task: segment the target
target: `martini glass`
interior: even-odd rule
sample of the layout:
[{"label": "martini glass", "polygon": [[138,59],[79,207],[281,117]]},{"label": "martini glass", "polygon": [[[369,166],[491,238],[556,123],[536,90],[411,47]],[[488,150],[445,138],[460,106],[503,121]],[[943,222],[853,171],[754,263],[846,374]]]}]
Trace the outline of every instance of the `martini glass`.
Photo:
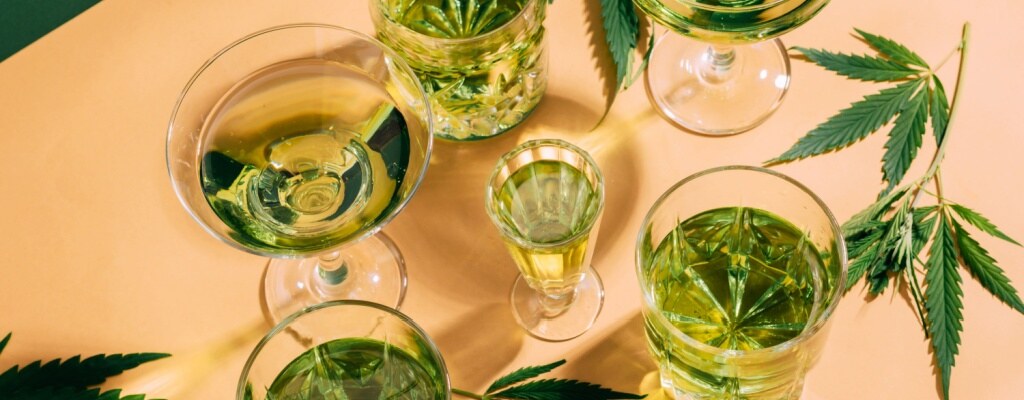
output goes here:
[{"label": "martini glass", "polygon": [[449,400],[451,391],[447,369],[439,351],[424,331],[408,317],[396,310],[374,303],[358,301],[333,301],[304,309],[286,318],[273,328],[255,348],[246,363],[237,387],[236,400],[300,399],[403,400]]},{"label": "martini glass", "polygon": [[650,100],[664,117],[679,127],[701,134],[716,136],[737,134],[756,127],[771,115],[781,103],[790,83],[790,68],[785,48],[781,41],[774,38],[799,26],[814,16],[827,4],[829,0],[634,0],[635,4],[645,13],[677,34],[664,35],[655,45],[648,66],[646,79]]},{"label": "martini glass", "polygon": [[369,36],[340,27],[314,24],[277,26],[246,36],[219,51],[196,72],[178,99],[168,128],[167,163],[174,190],[184,207],[207,232],[238,249],[272,258],[266,269],[264,292],[267,307],[274,321],[305,307],[335,299],[360,299],[398,307],[404,297],[406,282],[404,259],[392,241],[378,232],[402,210],[417,188],[427,167],[432,141],[429,105],[414,73],[395,53]]}]

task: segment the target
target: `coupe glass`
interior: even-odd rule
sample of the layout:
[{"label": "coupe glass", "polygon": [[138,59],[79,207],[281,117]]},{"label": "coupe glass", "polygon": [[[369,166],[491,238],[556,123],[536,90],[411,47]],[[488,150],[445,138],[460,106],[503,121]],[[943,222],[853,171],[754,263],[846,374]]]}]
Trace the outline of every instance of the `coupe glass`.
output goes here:
[{"label": "coupe glass", "polygon": [[168,128],[167,163],[173,187],[182,204],[207,232],[238,249],[270,257],[265,278],[264,296],[274,321],[304,307],[335,299],[361,299],[398,307],[405,295],[406,279],[404,262],[395,245],[379,231],[401,211],[417,188],[428,165],[432,141],[429,104],[413,71],[393,52],[371,37],[341,27],[313,24],[277,26],[247,36],[218,52],[195,73],[178,99]]},{"label": "coupe glass", "polygon": [[523,121],[539,103],[547,85],[547,54],[544,41],[545,31],[543,24],[547,0],[496,0],[488,2],[437,0],[370,0],[370,12],[379,39],[400,53],[416,72],[433,102],[435,134],[440,138],[461,141],[485,139],[503,133]]},{"label": "coupe glass", "polygon": [[486,193],[486,208],[489,216],[498,229],[520,271],[511,291],[511,302],[517,322],[535,337],[550,341],[565,341],[581,335],[593,325],[603,305],[604,291],[600,278],[590,264],[604,202],[603,178],[594,160],[582,149],[561,140],[537,140],[526,142],[502,156],[490,178]]},{"label": "coupe glass", "polygon": [[785,48],[780,40],[774,38],[799,26],[814,16],[827,4],[828,0],[633,0],[644,13],[680,35],[664,35],[654,47],[647,71],[648,94],[652,102],[663,116],[678,126],[697,133],[709,135],[731,135],[754,128],[770,116],[780,104],[790,84],[790,67]]},{"label": "coupe glass", "polygon": [[260,341],[244,365],[235,396],[239,400],[301,399],[400,400],[449,400],[451,391],[447,369],[439,351],[424,331],[408,317],[393,309],[375,303],[342,300],[329,302],[304,309],[284,319]]},{"label": "coupe glass", "polygon": [[662,387],[677,399],[799,399],[806,373],[819,357],[827,336],[828,322],[841,297],[846,278],[846,252],[840,228],[824,203],[803,185],[779,173],[756,167],[729,166],[703,171],[681,180],[657,200],[641,225],[636,254],[637,272],[643,295],[642,308],[648,345],[659,367]]}]

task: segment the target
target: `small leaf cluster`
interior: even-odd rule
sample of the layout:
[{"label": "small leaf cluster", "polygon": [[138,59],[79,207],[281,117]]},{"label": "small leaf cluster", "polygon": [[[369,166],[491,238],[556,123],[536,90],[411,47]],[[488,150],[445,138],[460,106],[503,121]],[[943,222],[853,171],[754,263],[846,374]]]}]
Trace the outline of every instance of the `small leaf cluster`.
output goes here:
[{"label": "small leaf cluster", "polygon": [[625,88],[632,84],[646,65],[653,47],[653,33],[648,48],[641,65],[638,69],[637,74],[632,74],[634,63],[633,53],[638,47],[640,36],[640,19],[632,0],[600,0],[602,21],[605,32],[605,40],[613,62],[616,68],[615,74],[616,78],[616,88]]},{"label": "small leaf cluster", "polygon": [[[44,363],[36,361],[22,367],[16,365],[0,374],[0,398],[7,400],[49,400],[53,399],[72,400],[145,400],[145,395],[121,395],[121,390],[117,389],[102,391],[94,386],[102,384],[108,378],[147,362],[166,357],[170,354],[154,353],[96,355],[85,359],[75,356],[63,361],[57,359]],[[12,336],[9,332],[0,343],[0,354],[6,346]]]},{"label": "small leaf cluster", "polygon": [[495,381],[479,399],[486,400],[509,399],[536,400],[574,400],[585,399],[590,400],[641,399],[647,396],[618,392],[590,383],[575,380],[555,379],[545,379],[523,382],[551,371],[559,366],[565,364],[566,360],[560,360],[550,364],[521,368]]},{"label": "small leaf cluster", "polygon": [[949,118],[949,107],[944,87],[929,65],[917,54],[905,46],[885,37],[857,30],[857,38],[866,42],[877,51],[878,55],[857,55],[800,47],[793,48],[814,63],[847,78],[871,82],[889,82],[895,84],[865,97],[835,114],[812,130],[789,149],[768,163],[777,163],[797,160],[845,148],[863,139],[892,121],[882,160],[883,180],[888,183],[882,193],[886,194],[902,181],[922,142],[929,118],[937,144],[942,142]]}]

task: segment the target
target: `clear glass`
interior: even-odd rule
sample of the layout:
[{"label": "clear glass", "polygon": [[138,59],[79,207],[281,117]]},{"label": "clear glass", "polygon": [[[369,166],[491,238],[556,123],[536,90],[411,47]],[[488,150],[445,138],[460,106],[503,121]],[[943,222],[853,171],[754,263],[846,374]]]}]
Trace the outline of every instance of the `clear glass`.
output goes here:
[{"label": "clear glass", "polygon": [[[449,400],[451,396],[449,376],[441,354],[426,333],[408,317],[398,311],[375,303],[342,300],[329,302],[304,309],[284,319],[261,340],[247,360],[238,383],[236,394],[238,400],[338,398],[356,400],[375,400],[385,398],[399,400]],[[307,386],[288,386],[288,382],[303,383]]]},{"label": "clear glass", "polygon": [[[776,172],[756,167],[728,166],[703,171],[683,179],[658,199],[642,223],[637,243],[637,273],[643,295],[642,310],[649,349],[659,366],[662,387],[676,399],[764,399],[798,399],[802,392],[804,376],[820,356],[827,334],[828,322],[839,301],[846,278],[846,252],[840,228],[828,208],[808,189],[794,180]],[[721,330],[689,328],[684,332],[680,327],[715,326],[711,323],[691,324],[694,319],[683,319],[665,310],[669,303],[660,301],[658,292],[667,280],[678,279],[664,273],[665,263],[659,260],[658,250],[663,244],[679,240],[677,228],[706,211],[734,207],[763,210],[788,222],[806,240],[785,249],[791,252],[773,255],[786,264],[784,279],[760,284],[760,290],[751,290],[757,272],[749,261],[765,250],[741,243],[718,248],[711,242],[698,242],[710,253],[726,253],[729,261],[711,272],[693,261],[694,253],[679,252],[672,257],[685,267],[674,275],[698,282],[704,292],[696,295],[677,292],[661,298],[689,296],[687,304],[699,310],[691,315],[714,315],[714,310],[700,310],[703,298],[713,298],[718,308],[738,311],[715,321],[720,325],[772,329],[790,329],[789,334],[778,339],[773,345],[752,347],[711,345],[707,335]],[[786,297],[794,282],[804,288],[812,287],[813,299],[806,299],[805,318],[795,329],[775,319],[774,310],[762,306],[795,308],[795,297]],[[753,218],[748,230],[733,231],[763,240],[776,234]],[[815,261],[802,264],[793,261],[794,248],[815,249]],[[713,272],[727,272],[730,279],[713,280]],[[744,325],[756,313],[757,322]]]},{"label": "clear glass", "polygon": [[488,3],[439,0],[370,0],[370,12],[379,39],[402,55],[416,72],[431,98],[434,114],[435,134],[440,138],[459,141],[485,139],[502,133],[523,121],[539,103],[547,85],[547,56],[543,23],[547,0],[498,0]]},{"label": "clear glass", "polygon": [[581,335],[592,326],[603,304],[604,292],[600,278],[590,264],[604,203],[603,177],[594,160],[582,149],[561,140],[534,140],[521,144],[500,158],[489,180],[486,192],[486,207],[489,217],[498,229],[520,272],[511,292],[511,301],[516,319],[532,336],[549,341],[565,341]]},{"label": "clear glass", "polygon": [[269,28],[240,39],[217,53],[198,70],[185,87],[174,108],[168,130],[167,165],[174,190],[184,207],[207,232],[236,248],[272,258],[265,275],[265,304],[274,320],[311,305],[334,299],[362,299],[398,307],[405,293],[405,266],[396,246],[378,232],[402,210],[416,190],[427,167],[432,144],[430,105],[413,71],[396,54],[371,37],[340,27],[312,23]]},{"label": "clear glass", "polygon": [[785,48],[779,39],[770,40],[799,26],[814,16],[827,4],[827,0],[634,0],[638,8],[658,22],[676,33],[663,36],[654,47],[648,67],[646,81],[650,100],[664,117],[678,127],[700,134],[716,136],[737,134],[754,128],[770,116],[781,103],[790,83],[790,68]]}]

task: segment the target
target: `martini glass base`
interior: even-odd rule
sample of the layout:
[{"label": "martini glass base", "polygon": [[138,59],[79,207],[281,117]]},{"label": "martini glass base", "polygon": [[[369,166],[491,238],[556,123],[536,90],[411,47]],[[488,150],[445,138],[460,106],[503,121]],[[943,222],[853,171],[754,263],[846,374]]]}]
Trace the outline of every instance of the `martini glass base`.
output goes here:
[{"label": "martini glass base", "polygon": [[733,46],[714,46],[678,34],[670,33],[659,39],[653,50],[646,74],[647,92],[651,102],[664,118],[678,127],[701,135],[724,136],[745,132],[759,125],[777,109],[789,87],[790,79],[790,67],[785,48],[779,39]]},{"label": "martini glass base", "polygon": [[394,242],[382,232],[346,247],[339,251],[316,257],[297,259],[271,259],[266,268],[264,279],[264,300],[270,316],[276,324],[294,312],[331,300],[365,300],[398,309],[404,298],[407,285],[407,278],[404,259]]},{"label": "martini glass base", "polygon": [[542,301],[544,297],[542,293],[531,288],[520,273],[513,285],[511,292],[511,302],[514,315],[518,324],[524,328],[531,336],[542,340],[554,342],[566,341],[580,336],[592,327],[603,306],[604,294],[603,282],[593,268],[588,268],[584,275],[583,281],[575,288],[573,301],[569,306],[560,312],[552,314],[546,311]]}]

